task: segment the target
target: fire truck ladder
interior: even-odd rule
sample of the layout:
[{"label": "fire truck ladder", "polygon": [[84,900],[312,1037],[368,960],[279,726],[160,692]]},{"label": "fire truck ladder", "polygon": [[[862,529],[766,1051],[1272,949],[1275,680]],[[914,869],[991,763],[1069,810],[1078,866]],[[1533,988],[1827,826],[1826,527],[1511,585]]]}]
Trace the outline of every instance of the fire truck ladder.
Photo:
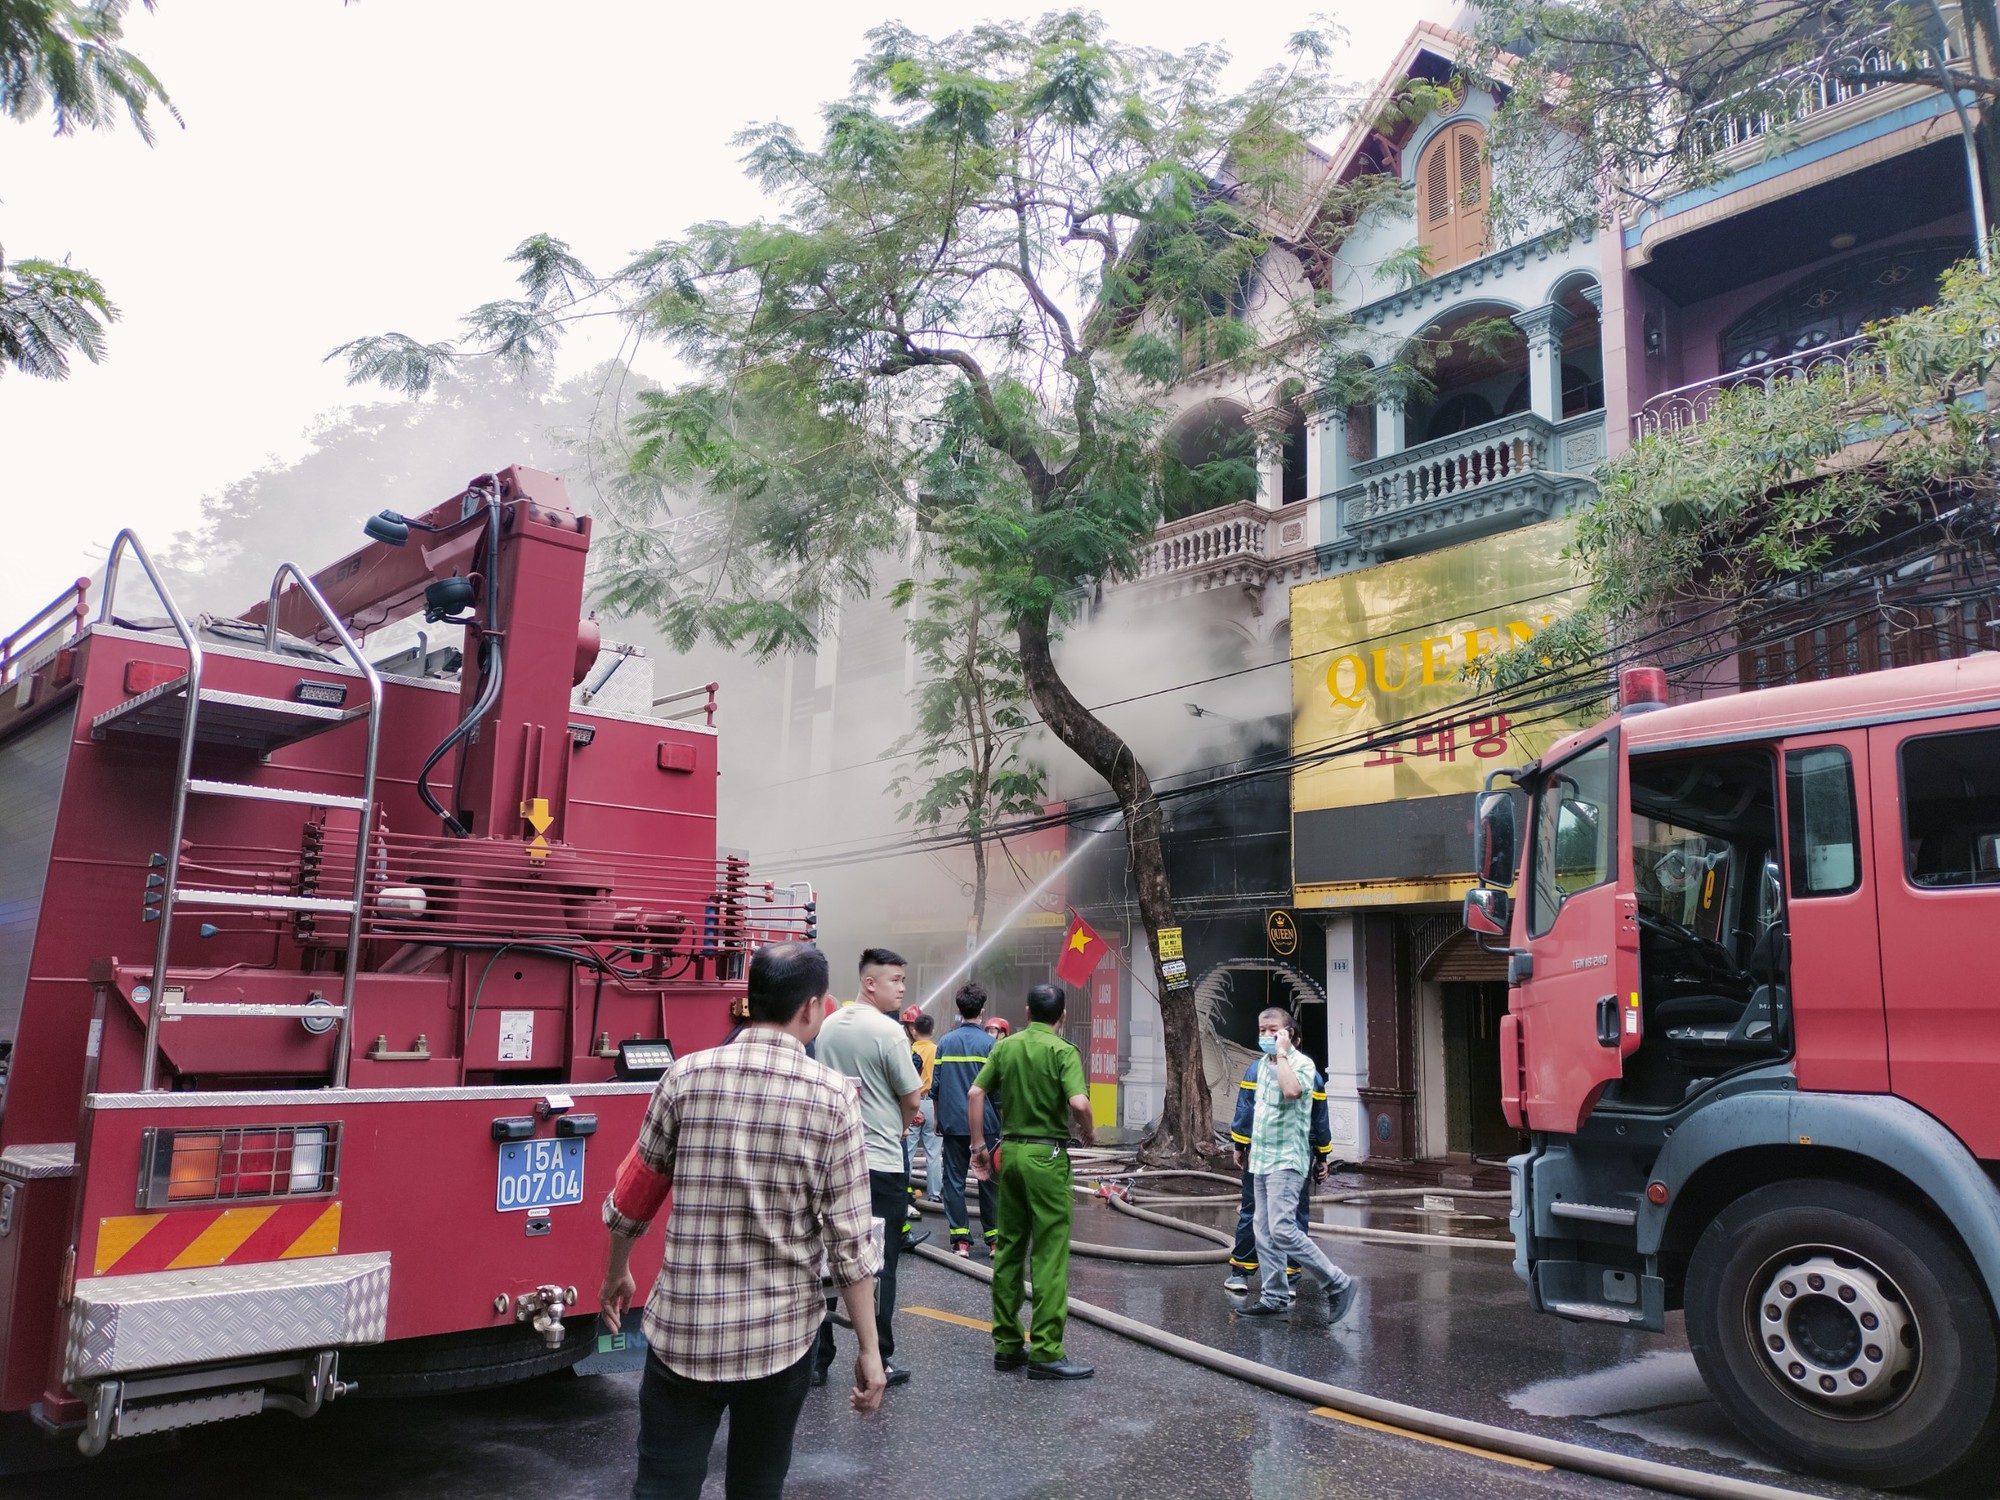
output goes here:
[{"label": "fire truck ladder", "polygon": [[[92,720],[93,738],[115,733],[177,739],[177,764],[167,846],[149,877],[147,921],[158,920],[141,1089],[155,1088],[160,1024],[165,1017],[294,1017],[333,1023],[333,1087],[345,1086],[349,1062],[348,1040],[359,956],[382,699],[380,676],[317,589],[296,565],[284,562],[273,577],[265,623],[265,650],[276,653],[280,593],[288,578],[314,609],[369,688],[366,710],[338,708],[203,688],[203,647],[136,535],[128,529],[118,533],[107,563],[99,620],[109,624],[120,558],[128,549],[144,571],[188,656],[184,675],[138,695]],[[349,927],[339,1005],[195,1003],[167,998],[166,982],[172,921],[181,907],[303,912],[348,917]],[[179,869],[187,802],[194,795],[287,803],[355,811],[357,828],[351,896],[339,898],[183,887]],[[198,743],[253,749],[262,754],[366,715],[366,743],[361,793],[354,797],[193,777],[193,753]]]}]

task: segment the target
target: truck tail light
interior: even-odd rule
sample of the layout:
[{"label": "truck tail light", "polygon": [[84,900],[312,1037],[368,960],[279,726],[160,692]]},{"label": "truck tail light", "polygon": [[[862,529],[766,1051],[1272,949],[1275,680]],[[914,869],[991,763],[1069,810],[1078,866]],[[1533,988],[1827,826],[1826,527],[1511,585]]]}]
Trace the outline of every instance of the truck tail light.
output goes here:
[{"label": "truck tail light", "polygon": [[137,1206],[144,1210],[184,1204],[330,1194],[336,1187],[340,1126],[332,1123],[181,1130],[155,1128],[145,1131]]}]

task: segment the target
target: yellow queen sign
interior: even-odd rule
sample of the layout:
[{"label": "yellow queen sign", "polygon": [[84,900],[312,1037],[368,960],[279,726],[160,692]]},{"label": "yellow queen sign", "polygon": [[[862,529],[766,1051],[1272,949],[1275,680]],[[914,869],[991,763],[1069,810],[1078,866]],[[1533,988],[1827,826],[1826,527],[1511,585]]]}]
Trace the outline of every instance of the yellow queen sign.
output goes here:
[{"label": "yellow queen sign", "polygon": [[[1407,890],[1375,899],[1449,900],[1437,881],[1467,873],[1471,847],[1421,836],[1429,825],[1463,823],[1458,804],[1496,767],[1523,764],[1577,723],[1546,711],[1482,708],[1465,671],[1480,658],[1521,645],[1576,606],[1584,589],[1562,552],[1573,534],[1570,523],[1559,520],[1297,586],[1291,594],[1295,756],[1308,758],[1293,778],[1295,864],[1301,904],[1325,905],[1333,887],[1396,885]],[[1364,815],[1359,810],[1427,799],[1451,799],[1451,804]],[[1371,738],[1371,748],[1342,750]]]}]

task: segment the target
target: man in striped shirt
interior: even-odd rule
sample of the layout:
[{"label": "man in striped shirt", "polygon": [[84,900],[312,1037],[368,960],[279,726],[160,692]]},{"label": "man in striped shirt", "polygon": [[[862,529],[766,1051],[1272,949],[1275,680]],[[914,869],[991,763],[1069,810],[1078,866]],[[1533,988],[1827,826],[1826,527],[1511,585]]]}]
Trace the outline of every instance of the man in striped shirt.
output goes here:
[{"label": "man in striped shirt", "polygon": [[724,1412],[731,1414],[725,1492],[732,1500],[781,1495],[822,1312],[821,1269],[840,1288],[860,1346],[851,1403],[858,1412],[876,1410],[886,1386],[873,1315],[876,1269],[861,1116],[850,1083],[803,1051],[819,1029],[829,988],[826,959],[811,945],[788,943],[758,949],[748,971],[749,1023],[736,1041],[679,1059],[661,1080],[602,1212],[612,1237],[600,1303],[604,1320],[615,1330],[637,1291],[629,1266],[631,1246],[673,1192],[662,1267],[642,1318],[650,1351],[642,1380],[636,1500],[696,1500],[706,1476],[709,1451]]},{"label": "man in striped shirt", "polygon": [[1248,1151],[1236,1154],[1254,1180],[1255,1238],[1262,1282],[1261,1293],[1236,1309],[1240,1316],[1267,1317],[1282,1315],[1288,1308],[1286,1266],[1297,1262],[1325,1294],[1329,1325],[1340,1323],[1357,1294],[1354,1279],[1334,1264],[1298,1224],[1297,1207],[1309,1171],[1313,1095],[1321,1086],[1312,1060],[1292,1045],[1290,1012],[1273,1006],[1259,1015],[1260,1061]]}]

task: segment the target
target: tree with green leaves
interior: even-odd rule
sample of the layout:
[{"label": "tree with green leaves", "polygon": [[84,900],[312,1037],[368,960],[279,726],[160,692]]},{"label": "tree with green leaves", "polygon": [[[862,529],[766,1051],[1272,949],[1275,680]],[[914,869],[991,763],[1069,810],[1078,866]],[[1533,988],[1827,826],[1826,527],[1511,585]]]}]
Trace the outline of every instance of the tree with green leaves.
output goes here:
[{"label": "tree with green leaves", "polygon": [[[1737,625],[1777,583],[1807,579],[1882,529],[1915,528],[1988,483],[1983,417],[1966,397],[1988,378],[1990,363],[1976,320],[1991,313],[1992,281],[1968,264],[1948,278],[1937,306],[1872,327],[1873,353],[1862,362],[1785,370],[1716,395],[1696,429],[1652,435],[1603,470],[1600,498],[1580,515],[1574,551],[1592,585],[1582,608],[1525,648],[1482,663],[1481,677],[1501,686],[1600,663],[1616,641],[1643,631],[1654,651],[1673,620],[1701,620],[1689,650]],[[1993,0],[1938,7],[1925,0],[1590,0],[1477,0],[1478,70],[1503,84],[1504,102],[1488,138],[1494,171],[1494,221],[1502,227],[1612,220],[1793,148],[1804,115],[1831,100],[1891,84],[1952,91],[1981,108],[1975,135],[1989,201],[2000,172],[1999,24]]]},{"label": "tree with green leaves", "polygon": [[[148,144],[154,139],[148,110],[157,105],[179,122],[180,118],[159,82],[143,62],[121,44],[129,0],[0,0],[0,113],[23,123],[49,112],[57,135],[114,127],[121,111]],[[105,326],[120,316],[101,281],[64,262],[31,258],[9,261],[0,253],[0,367],[47,379],[65,379],[76,353],[95,364],[105,356]]]},{"label": "tree with green leaves", "polygon": [[[1327,307],[1304,298],[1291,328],[1255,330],[1241,317],[1241,291],[1299,190],[1303,137],[1328,122],[1325,37],[1295,37],[1291,61],[1239,89],[1224,84],[1225,55],[1206,46],[1177,54],[1114,43],[1097,18],[1073,11],[931,39],[895,24],[872,31],[852,95],[826,107],[816,143],[779,124],[745,134],[748,167],[781,211],[756,223],[702,223],[601,281],[564,262],[559,240],[524,245],[524,297],[475,312],[465,339],[428,343],[397,334],[358,340],[339,351],[354,375],[419,391],[468,355],[524,357],[564,322],[608,305],[668,345],[696,375],[680,389],[648,395],[634,426],[637,463],[698,507],[696,514],[626,511],[613,531],[608,604],[651,614],[683,641],[705,633],[762,654],[809,646],[833,606],[872,587],[885,556],[902,556],[914,536],[951,558],[967,589],[1010,634],[1029,700],[1047,729],[1111,787],[1124,817],[1142,926],[1150,936],[1177,925],[1151,778],[1132,748],[1072,692],[1056,662],[1056,643],[1075,604],[1095,581],[1131,574],[1137,547],[1161,517],[1169,465],[1158,442],[1160,391],[1180,377],[1191,348],[1205,361],[1289,358],[1316,369],[1324,351]],[[1188,1161],[1213,1139],[1190,994],[1168,987],[1155,962],[1168,1070],[1163,1118],[1149,1152]]]},{"label": "tree with green leaves", "polygon": [[1494,165],[1492,219],[1504,228],[1554,219],[1578,224],[1712,182],[1742,162],[1729,154],[1748,144],[1768,157],[1792,147],[1805,109],[1846,93],[1893,84],[1952,89],[1977,110],[1976,132],[1989,206],[2000,181],[2000,20],[1994,0],[1933,5],[1932,0],[1573,0],[1475,0],[1482,69],[1509,89],[1488,140]]},{"label": "tree with green leaves", "polygon": [[1846,361],[1811,362],[1715,394],[1697,426],[1650,435],[1604,468],[1599,499],[1579,515],[1574,550],[1591,585],[1582,607],[1531,643],[1482,663],[1491,684],[1505,688],[1562,669],[1594,666],[1620,634],[1691,616],[1704,622],[1697,641],[1732,631],[1750,616],[1774,583],[1811,579],[1883,533],[1917,532],[1927,548],[1970,547],[1991,558],[2000,483],[1995,481],[1990,410],[1996,359],[1992,330],[2000,324],[2000,276],[1967,259],[1944,275],[1935,305],[1866,326],[1869,350]]},{"label": "tree with green leaves", "polygon": [[893,748],[911,759],[910,767],[891,782],[888,791],[900,800],[899,820],[959,835],[971,851],[974,869],[970,933],[975,943],[983,932],[989,887],[990,846],[994,828],[1008,819],[1041,814],[1046,772],[1023,755],[1023,741],[1031,726],[1022,691],[1022,668],[1005,617],[992,610],[976,578],[949,573],[929,580],[903,579],[889,593],[892,606],[912,611],[906,633],[923,677],[915,692],[915,727]]}]

